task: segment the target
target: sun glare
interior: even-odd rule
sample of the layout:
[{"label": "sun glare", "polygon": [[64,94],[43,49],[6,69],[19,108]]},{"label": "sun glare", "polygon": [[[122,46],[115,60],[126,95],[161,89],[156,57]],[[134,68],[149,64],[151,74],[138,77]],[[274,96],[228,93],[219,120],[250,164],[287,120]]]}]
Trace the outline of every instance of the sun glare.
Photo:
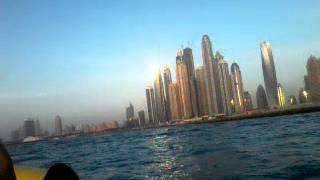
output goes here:
[{"label": "sun glare", "polygon": [[151,69],[153,77],[155,77],[160,70],[160,66],[157,64],[153,64],[151,67]]}]

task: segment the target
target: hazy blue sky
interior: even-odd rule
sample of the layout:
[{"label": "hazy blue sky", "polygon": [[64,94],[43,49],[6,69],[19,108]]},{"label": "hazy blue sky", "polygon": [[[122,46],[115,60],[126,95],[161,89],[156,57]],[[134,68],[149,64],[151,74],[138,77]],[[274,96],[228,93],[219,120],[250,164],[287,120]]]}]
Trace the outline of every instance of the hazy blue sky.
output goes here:
[{"label": "hazy blue sky", "polygon": [[193,49],[196,66],[202,64],[201,53],[201,38],[203,34],[208,34],[212,40],[214,51],[219,50],[224,56],[228,63],[237,62],[242,70],[245,87],[254,97],[257,84],[263,84],[259,44],[264,40],[268,40],[272,43],[278,79],[288,94],[297,94],[299,88],[303,86],[303,77],[306,72],[305,65],[309,54],[320,56],[320,1],[304,1],[296,0],[281,1],[277,0],[259,1],[235,1],[169,0],[165,1],[135,0],[110,0],[98,1],[76,0],[26,0],[22,1],[8,0],[0,0],[0,133],[0,137],[22,124],[25,117],[39,118],[44,127],[52,127],[54,115],[60,114],[65,122],[94,122],[124,119],[124,107],[132,100],[137,110],[145,107],[145,97],[144,86],[152,84],[151,67],[155,64],[162,65],[169,64],[174,74],[176,50],[183,46],[189,46]]}]

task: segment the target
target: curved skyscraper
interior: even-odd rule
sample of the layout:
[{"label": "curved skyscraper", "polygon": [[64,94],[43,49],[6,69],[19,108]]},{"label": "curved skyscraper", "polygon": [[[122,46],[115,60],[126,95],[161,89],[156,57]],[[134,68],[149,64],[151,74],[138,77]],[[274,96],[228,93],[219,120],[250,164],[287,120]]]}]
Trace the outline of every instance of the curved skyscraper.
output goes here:
[{"label": "curved skyscraper", "polygon": [[265,41],[266,42],[261,43],[260,47],[261,51],[262,66],[264,79],[266,91],[268,99],[269,105],[274,107],[278,105],[277,87],[278,83],[277,80],[276,73],[273,56],[272,52],[271,45],[270,43]]},{"label": "curved skyscraper", "polygon": [[212,115],[215,113],[218,113],[217,98],[216,100],[217,95],[216,90],[216,86],[218,83],[215,79],[214,62],[214,58],[212,50],[212,45],[208,35],[204,35],[202,38],[202,53],[203,63],[205,68],[206,76],[206,84],[207,84],[206,88],[208,100],[208,106],[209,114]]},{"label": "curved skyscraper", "polygon": [[231,66],[231,81],[233,96],[233,101],[235,112],[238,113],[244,112],[245,109],[244,104],[244,93],[242,79],[241,72],[239,67],[238,64],[234,63]]},{"label": "curved skyscraper", "polygon": [[257,89],[256,96],[257,103],[257,107],[258,109],[262,109],[268,107],[268,103],[266,94],[264,89],[262,85],[259,85]]}]

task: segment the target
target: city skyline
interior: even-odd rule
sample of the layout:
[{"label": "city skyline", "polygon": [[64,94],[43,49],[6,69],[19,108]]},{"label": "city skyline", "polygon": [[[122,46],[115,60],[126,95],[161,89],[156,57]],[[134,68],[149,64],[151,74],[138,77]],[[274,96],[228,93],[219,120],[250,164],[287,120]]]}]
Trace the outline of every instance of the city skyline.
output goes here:
[{"label": "city skyline", "polygon": [[[51,122],[57,114],[61,114],[68,122],[77,121],[96,121],[125,119],[122,111],[130,100],[138,107],[145,110],[145,92],[141,91],[146,84],[152,84],[153,80],[150,74],[152,64],[168,64],[173,68],[176,49],[183,45],[192,47],[195,66],[202,64],[201,39],[202,34],[209,34],[212,39],[214,50],[221,51],[229,65],[235,62],[240,64],[244,86],[254,99],[255,92],[258,85],[263,83],[260,60],[259,43],[265,40],[272,42],[278,80],[283,86],[287,95],[293,94],[297,97],[298,92],[304,85],[303,77],[306,73],[305,65],[307,59],[311,54],[319,57],[320,53],[318,48],[320,43],[319,35],[315,33],[319,26],[315,23],[318,17],[312,3],[293,3],[291,10],[299,12],[300,8],[309,13],[295,13],[303,16],[302,18],[295,15],[287,15],[280,10],[287,4],[283,2],[274,9],[274,16],[280,15],[282,22],[274,21],[276,17],[264,20],[270,22],[271,27],[257,28],[252,29],[254,37],[245,34],[255,25],[261,25],[256,19],[248,17],[259,13],[260,8],[253,4],[248,8],[256,7],[242,18],[248,18],[248,24],[243,25],[233,24],[245,20],[241,18],[233,20],[230,16],[225,17],[218,21],[208,21],[216,15],[223,17],[221,13],[213,11],[214,4],[208,2],[204,5],[210,13],[202,13],[197,16],[198,10],[192,10],[190,16],[191,20],[196,21],[199,25],[193,28],[194,33],[187,29],[194,23],[183,23],[178,21],[184,28],[180,27],[178,32],[169,33],[170,29],[166,27],[172,23],[167,16],[163,18],[158,17],[161,31],[147,34],[143,39],[141,33],[134,37],[125,36],[121,39],[122,32],[115,37],[120,38],[118,42],[111,38],[114,47],[110,49],[110,45],[101,41],[109,41],[111,32],[103,32],[104,26],[97,25],[104,20],[98,17],[96,26],[98,35],[90,36],[95,33],[95,29],[86,30],[83,26],[79,26],[79,31],[72,36],[71,25],[65,28],[55,23],[62,16],[53,19],[53,23],[47,22],[42,18],[35,18],[41,25],[36,25],[32,20],[26,17],[18,21],[19,10],[15,10],[10,2],[6,2],[8,10],[0,10],[0,17],[4,19],[0,35],[4,43],[0,46],[1,88],[1,127],[12,129],[22,122],[25,117],[36,117],[43,121]],[[243,12],[244,4],[238,8],[219,3],[222,11],[234,9],[233,15]],[[71,37],[64,41],[51,33],[61,33],[48,29],[54,26]],[[35,26],[24,27],[25,32],[13,31],[14,27],[10,22],[17,22],[18,29],[27,23]],[[49,8],[45,6],[44,11],[34,12],[31,16],[39,16],[47,13],[53,13],[54,8]],[[179,3],[175,2],[167,11],[170,15],[174,15],[175,19],[180,19],[178,15],[172,14],[174,9]],[[38,37],[30,31],[49,25],[47,29],[40,32]],[[157,29],[159,26],[150,26],[150,22],[144,18],[146,25],[141,28]],[[34,10],[30,5],[24,4],[25,12]],[[132,34],[140,29],[132,23],[133,27]],[[66,14],[66,21],[70,22],[72,15]],[[64,3],[61,8],[71,7],[70,3]],[[291,68],[292,73],[285,72],[288,64]],[[64,50],[57,48],[61,44],[68,47]],[[138,15],[147,10],[138,9],[136,13]],[[103,13],[99,11],[93,17],[97,17]],[[78,32],[82,32],[90,38],[83,36]],[[195,5],[196,8],[202,8],[202,5]],[[37,37],[33,43],[30,38]],[[71,12],[80,12],[77,8]],[[252,78],[251,73],[258,74]],[[130,59],[119,63],[122,59]],[[90,13],[90,8],[84,10]],[[76,18],[76,23],[82,22]],[[120,53],[124,49],[127,53]],[[75,7],[84,7],[81,4]],[[42,7],[47,3],[38,5]],[[122,23],[127,23],[125,18]],[[296,26],[300,22],[302,26]],[[29,42],[32,48],[28,48]],[[104,48],[98,48],[99,44]],[[122,12],[121,8],[116,11]],[[285,36],[281,31],[286,32]],[[168,6],[168,1],[164,7]],[[86,44],[82,46],[77,44]]]},{"label": "city skyline", "polygon": [[[207,120],[211,118],[215,119],[233,117],[255,113],[260,113],[271,112],[275,110],[283,110],[295,107],[303,108],[304,104],[310,105],[314,103],[319,103],[320,96],[319,92],[320,82],[320,59],[313,55],[308,58],[306,68],[308,73],[304,77],[305,84],[304,88],[300,88],[299,94],[286,96],[286,92],[283,86],[277,80],[275,62],[273,56],[271,43],[267,41],[260,42],[261,62],[262,71],[266,92],[263,86],[259,84],[256,93],[256,107],[250,92],[244,88],[242,74],[239,65],[233,62],[230,68],[230,74],[228,63],[224,60],[224,56],[217,49],[214,54],[212,43],[208,35],[204,34],[201,39],[203,64],[195,67],[193,59],[192,49],[188,47],[182,49],[178,49],[176,57],[176,78],[172,80],[170,68],[167,64],[162,68],[157,68],[154,77],[154,88],[159,93],[150,97],[151,93],[146,93],[146,99],[148,106],[148,114],[155,112],[159,112],[159,109],[164,109],[171,112],[171,118],[168,116],[158,116],[158,122],[149,121],[149,125],[156,127],[160,125],[180,123],[190,121]],[[150,108],[150,99],[156,99],[155,107]],[[172,104],[157,103],[157,99],[163,101],[170,101]],[[299,96],[301,107],[297,106],[296,96]],[[162,82],[162,76],[171,81]],[[166,98],[158,95],[166,93]],[[150,86],[147,86],[146,91],[150,90]],[[165,90],[161,87],[165,85]],[[129,120],[126,124],[130,124]],[[141,128],[142,126],[135,126]]]}]

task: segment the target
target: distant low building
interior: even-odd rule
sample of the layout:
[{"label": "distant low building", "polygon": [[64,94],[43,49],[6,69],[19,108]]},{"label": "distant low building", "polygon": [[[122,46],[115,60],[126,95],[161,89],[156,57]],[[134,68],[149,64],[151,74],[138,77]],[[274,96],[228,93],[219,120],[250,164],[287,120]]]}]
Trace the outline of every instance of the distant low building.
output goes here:
[{"label": "distant low building", "polygon": [[114,121],[113,124],[115,128],[119,128],[119,123],[116,121]]},{"label": "distant low building", "polygon": [[21,139],[21,134],[19,130],[15,130],[11,132],[11,141],[15,141],[14,142],[22,140]]},{"label": "distant low building", "polygon": [[262,85],[259,85],[257,89],[256,96],[257,104],[257,108],[259,109],[263,109],[268,107],[268,103],[266,93]]},{"label": "distant low building", "polygon": [[294,96],[290,96],[288,100],[288,104],[291,105],[296,105],[297,103],[296,97]]},{"label": "distant low building", "polygon": [[40,127],[40,122],[41,121],[37,120],[35,122],[35,135],[37,136],[41,136],[42,132],[41,125]]},{"label": "distant low building", "polygon": [[279,107],[284,107],[286,103],[285,95],[284,90],[280,83],[277,85],[277,89],[278,103]]},{"label": "distant low building", "polygon": [[245,91],[244,94],[244,106],[246,111],[250,111],[253,110],[252,98],[251,97],[250,93],[247,91]]},{"label": "distant low building", "polygon": [[25,120],[24,123],[23,130],[24,128],[24,138],[31,136],[35,136],[35,123],[33,119],[29,118]]},{"label": "distant low building", "polygon": [[72,125],[66,125],[64,128],[64,134],[72,134],[76,132],[76,130],[75,125],[71,124]]},{"label": "distant low building", "polygon": [[299,96],[299,103],[302,104],[310,102],[309,98],[310,100],[310,98],[307,91],[303,89],[300,89]]}]

